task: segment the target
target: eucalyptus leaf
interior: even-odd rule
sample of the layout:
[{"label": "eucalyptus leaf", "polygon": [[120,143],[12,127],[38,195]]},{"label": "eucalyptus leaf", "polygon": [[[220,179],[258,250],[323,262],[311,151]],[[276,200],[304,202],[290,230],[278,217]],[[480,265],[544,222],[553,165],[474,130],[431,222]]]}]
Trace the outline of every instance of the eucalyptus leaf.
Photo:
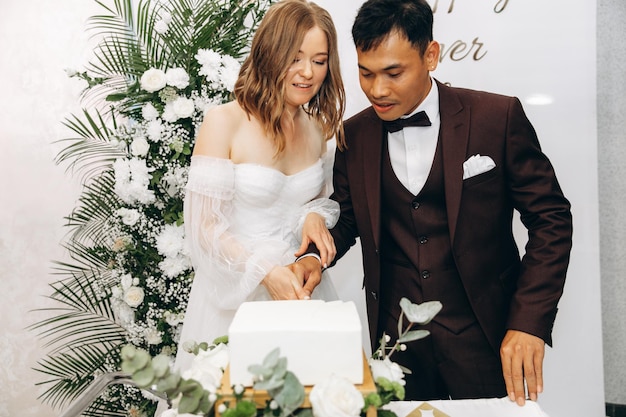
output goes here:
[{"label": "eucalyptus leaf", "polygon": [[283,386],[280,390],[271,392],[273,398],[279,405],[284,416],[287,416],[300,407],[305,399],[305,393],[304,388],[296,376],[292,372],[288,371],[286,374]]},{"label": "eucalyptus leaf", "polygon": [[169,373],[170,369],[170,359],[167,355],[160,354],[152,359],[152,366],[155,372],[155,378],[163,378]]},{"label": "eucalyptus leaf", "polygon": [[406,315],[407,319],[413,323],[423,325],[430,322],[442,308],[441,302],[437,301],[430,301],[419,304],[412,303],[407,298],[403,297],[400,301],[400,305],[403,313]]},{"label": "eucalyptus leaf", "polygon": [[254,388],[257,390],[263,390],[270,391],[275,390],[283,386],[284,384],[284,379],[279,379],[271,378],[267,380],[258,381],[254,383]]},{"label": "eucalyptus leaf", "polygon": [[198,410],[200,403],[200,397],[193,395],[193,391],[185,394],[181,397],[178,406],[178,410],[179,414],[183,414],[187,413],[191,414],[195,414]]},{"label": "eucalyptus leaf", "polygon": [[132,374],[133,379],[138,386],[143,388],[150,387],[153,383],[155,377],[155,373],[153,367],[147,367],[137,371]]},{"label": "eucalyptus leaf", "polygon": [[263,361],[263,366],[267,368],[271,368],[275,367],[280,359],[280,350],[279,348],[275,348],[267,354]]},{"label": "eucalyptus leaf", "polygon": [[179,392],[178,391],[178,387],[180,383],[181,379],[180,375],[177,373],[169,373],[166,377],[159,380],[156,385],[156,389],[159,391],[164,392],[170,397]]},{"label": "eucalyptus leaf", "polygon": [[426,337],[431,333],[427,330],[414,330],[408,332],[404,335],[399,338],[398,341],[400,343],[405,343],[421,339]]}]

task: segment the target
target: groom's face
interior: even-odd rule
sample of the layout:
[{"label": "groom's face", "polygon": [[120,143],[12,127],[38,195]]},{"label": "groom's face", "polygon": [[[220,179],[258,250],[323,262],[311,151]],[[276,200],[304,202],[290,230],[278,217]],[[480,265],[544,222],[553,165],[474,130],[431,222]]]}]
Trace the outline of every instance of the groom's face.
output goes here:
[{"label": "groom's face", "polygon": [[431,80],[429,72],[436,67],[439,53],[439,45],[432,41],[423,56],[403,35],[393,32],[377,47],[366,51],[357,49],[360,85],[379,117],[384,120],[394,120],[406,114],[410,114],[426,97],[431,87]]}]

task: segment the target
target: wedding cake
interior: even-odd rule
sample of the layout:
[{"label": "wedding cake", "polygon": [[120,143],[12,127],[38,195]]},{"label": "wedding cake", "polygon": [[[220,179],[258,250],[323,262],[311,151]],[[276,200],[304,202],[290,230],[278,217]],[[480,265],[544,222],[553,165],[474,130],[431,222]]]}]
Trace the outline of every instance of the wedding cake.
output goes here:
[{"label": "wedding cake", "polygon": [[283,301],[260,301],[243,303],[237,311],[229,329],[230,383],[252,386],[252,375],[248,371],[248,367],[253,364],[261,364],[268,353],[278,347],[280,351],[280,356],[287,358],[287,368],[296,375],[303,385],[314,385],[332,374],[343,376],[356,385],[363,383],[363,352],[361,342],[361,323],[354,302],[311,300],[287,300]]}]

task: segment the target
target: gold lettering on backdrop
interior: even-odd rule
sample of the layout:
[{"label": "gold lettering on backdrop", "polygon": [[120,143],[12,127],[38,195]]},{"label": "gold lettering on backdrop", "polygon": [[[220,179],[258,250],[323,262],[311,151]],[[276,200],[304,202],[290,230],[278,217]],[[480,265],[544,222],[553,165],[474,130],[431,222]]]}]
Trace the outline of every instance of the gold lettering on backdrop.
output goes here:
[{"label": "gold lettering on backdrop", "polygon": [[500,13],[505,10],[508,5],[509,1],[510,0],[499,0],[495,6],[494,7],[494,12],[496,13]]},{"label": "gold lettering on backdrop", "polygon": [[[509,0],[498,0],[496,4],[494,5],[493,10],[496,13],[500,13],[505,10],[508,5]],[[449,14],[454,11],[455,0],[449,0],[447,12]],[[439,0],[435,0],[431,7],[434,13],[436,13],[439,5]]]},{"label": "gold lettering on backdrop", "polygon": [[[448,0],[450,1],[447,13],[451,13],[453,12],[455,0]],[[434,4],[431,7],[433,11],[434,14],[435,12],[436,14],[439,3],[439,0],[435,0]]]},{"label": "gold lettering on backdrop", "polygon": [[452,61],[460,61],[470,57],[475,61],[479,61],[486,55],[487,51],[481,51],[484,45],[477,36],[470,44],[461,40],[458,40],[448,46],[442,43],[440,45],[441,49],[440,53],[439,62],[443,62],[446,57]]}]

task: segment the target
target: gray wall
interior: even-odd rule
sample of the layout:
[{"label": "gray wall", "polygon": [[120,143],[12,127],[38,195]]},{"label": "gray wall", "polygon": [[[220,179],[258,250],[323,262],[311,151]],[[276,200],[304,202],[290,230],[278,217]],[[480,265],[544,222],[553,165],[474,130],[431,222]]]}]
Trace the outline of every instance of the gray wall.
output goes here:
[{"label": "gray wall", "polygon": [[605,387],[605,401],[611,403],[626,404],[626,140],[626,21],[626,2],[622,0],[598,0],[597,29],[597,78],[598,98],[597,102],[600,228],[600,253],[602,290],[603,340]]}]

